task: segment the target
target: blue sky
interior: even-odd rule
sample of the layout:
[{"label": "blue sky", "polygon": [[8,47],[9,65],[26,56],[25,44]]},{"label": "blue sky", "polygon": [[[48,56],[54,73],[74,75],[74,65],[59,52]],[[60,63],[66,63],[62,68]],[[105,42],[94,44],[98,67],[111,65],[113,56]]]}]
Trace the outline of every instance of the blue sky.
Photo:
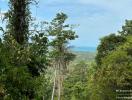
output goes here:
[{"label": "blue sky", "polygon": [[[56,13],[61,12],[62,12],[66,13],[69,17],[69,19],[67,21],[68,23],[73,24],[79,24],[79,26],[75,29],[77,33],[79,36],[79,38],[72,42],[71,43],[72,45],[77,46],[85,46],[96,47],[99,43],[99,39],[102,37],[111,33],[115,33],[119,30],[121,30],[121,27],[124,23],[126,18],[127,19],[132,19],[132,0],[39,0],[39,7],[37,8],[34,6],[32,9],[33,16],[35,16],[40,20],[46,20],[48,21],[55,17]],[[2,11],[6,11],[7,9],[7,0],[0,0],[0,7]]]}]

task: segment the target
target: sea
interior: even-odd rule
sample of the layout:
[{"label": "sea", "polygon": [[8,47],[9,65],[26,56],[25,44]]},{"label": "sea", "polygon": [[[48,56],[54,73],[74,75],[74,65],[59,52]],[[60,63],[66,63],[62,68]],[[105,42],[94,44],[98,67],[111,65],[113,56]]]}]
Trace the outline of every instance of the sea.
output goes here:
[{"label": "sea", "polygon": [[73,51],[78,52],[96,52],[97,48],[95,47],[74,47],[70,49]]}]

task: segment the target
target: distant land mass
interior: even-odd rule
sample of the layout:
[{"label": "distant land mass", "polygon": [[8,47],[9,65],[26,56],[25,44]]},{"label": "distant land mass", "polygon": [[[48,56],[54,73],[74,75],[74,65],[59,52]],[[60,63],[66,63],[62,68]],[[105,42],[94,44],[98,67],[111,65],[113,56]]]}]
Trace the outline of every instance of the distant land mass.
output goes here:
[{"label": "distant land mass", "polygon": [[98,48],[94,47],[74,47],[70,50],[77,52],[96,52],[96,49]]}]

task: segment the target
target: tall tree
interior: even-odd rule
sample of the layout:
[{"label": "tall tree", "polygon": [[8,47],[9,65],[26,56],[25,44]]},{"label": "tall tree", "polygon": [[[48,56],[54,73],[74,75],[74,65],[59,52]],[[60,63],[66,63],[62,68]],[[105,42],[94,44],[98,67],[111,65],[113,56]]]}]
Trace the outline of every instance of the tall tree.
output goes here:
[{"label": "tall tree", "polygon": [[9,8],[10,8],[7,14],[6,14],[9,19],[9,22],[7,27],[9,27],[11,33],[10,33],[19,44],[22,44],[28,40],[29,25],[30,17],[29,5],[31,1],[32,0],[10,0],[9,3]]},{"label": "tall tree", "polygon": [[[46,86],[46,82],[48,82],[45,78],[45,73],[43,76],[43,71],[47,65],[47,37],[45,37],[43,33],[39,33],[34,35],[29,44],[28,38],[29,40],[28,34],[29,36],[29,26],[30,16],[29,5],[33,0],[10,0],[9,3],[9,9],[8,13],[5,14],[5,18],[7,19],[7,26],[5,32],[0,26],[0,28],[4,33],[4,37],[1,43],[2,44],[0,52],[0,63],[3,66],[0,66],[0,87],[2,91],[0,91],[0,95],[3,95],[2,99],[17,100],[22,100],[41,99],[41,98],[44,94]],[[1,56],[2,53],[3,56]],[[4,89],[5,91],[2,90]]]},{"label": "tall tree", "polygon": [[72,29],[73,28],[69,25],[65,25],[65,22],[67,18],[68,18],[66,14],[62,13],[58,13],[54,19],[52,21],[48,31],[50,36],[52,36],[54,38],[51,42],[50,44],[53,51],[51,53],[55,63],[54,64],[55,71],[57,71],[57,76],[55,75],[57,80],[54,80],[58,82],[58,87],[57,85],[58,91],[58,100],[62,99],[61,98],[62,89],[62,85],[64,78],[65,72],[66,74],[67,66],[68,62],[72,60],[74,58],[74,54],[73,54],[69,52],[68,53],[67,44],[70,40],[73,40],[78,37]]}]

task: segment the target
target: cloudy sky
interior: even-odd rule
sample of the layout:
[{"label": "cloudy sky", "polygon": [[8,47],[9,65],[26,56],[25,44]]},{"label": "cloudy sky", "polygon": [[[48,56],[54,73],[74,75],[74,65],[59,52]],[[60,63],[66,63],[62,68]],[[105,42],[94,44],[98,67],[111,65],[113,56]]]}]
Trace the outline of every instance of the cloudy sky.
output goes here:
[{"label": "cloudy sky", "polygon": [[[79,37],[76,41],[75,41],[70,44],[77,46],[85,46],[96,47],[99,43],[99,39],[102,37],[111,33],[114,33],[121,29],[121,27],[124,23],[126,18],[127,19],[132,19],[132,0],[38,0],[40,1],[38,6],[40,7],[36,8],[35,6],[33,7],[32,8],[32,12],[34,17],[35,15],[38,19],[43,20],[51,20],[58,12],[62,12],[66,13],[69,17],[69,18],[67,21],[68,23],[73,24],[79,24],[79,26],[75,29]],[[0,0],[0,7],[1,11],[5,11],[8,9],[7,6],[7,0]]]}]

